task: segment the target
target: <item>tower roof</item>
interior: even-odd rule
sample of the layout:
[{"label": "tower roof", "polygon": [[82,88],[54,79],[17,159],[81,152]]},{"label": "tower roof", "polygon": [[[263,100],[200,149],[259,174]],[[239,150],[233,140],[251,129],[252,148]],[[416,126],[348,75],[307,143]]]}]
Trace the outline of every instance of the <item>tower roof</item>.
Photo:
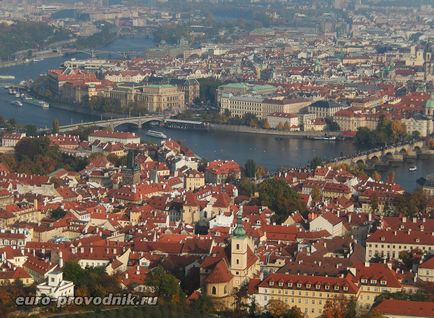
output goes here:
[{"label": "tower roof", "polygon": [[432,93],[431,97],[426,103],[425,107],[428,108],[434,108],[434,93]]},{"label": "tower roof", "polygon": [[237,214],[237,223],[236,227],[233,232],[233,236],[236,237],[244,237],[246,236],[246,232],[243,226],[242,221],[242,210],[241,208]]}]

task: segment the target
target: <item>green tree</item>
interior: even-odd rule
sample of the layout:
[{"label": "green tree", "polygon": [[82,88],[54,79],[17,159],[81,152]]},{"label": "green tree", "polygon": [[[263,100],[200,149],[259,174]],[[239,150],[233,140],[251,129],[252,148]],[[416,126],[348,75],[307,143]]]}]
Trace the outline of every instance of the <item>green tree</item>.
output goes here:
[{"label": "green tree", "polygon": [[53,118],[52,127],[52,133],[54,134],[59,132],[60,123],[58,119],[56,117],[54,120]]},{"label": "green tree", "polygon": [[37,136],[37,127],[34,125],[26,125],[25,127],[25,131],[27,136]]},{"label": "green tree", "polygon": [[319,166],[322,166],[324,162],[322,158],[316,156],[310,161],[309,166],[310,169],[314,169]]},{"label": "green tree", "polygon": [[156,289],[156,293],[166,301],[171,303],[176,304],[180,303],[184,301],[184,294],[180,287],[179,281],[172,275],[168,273],[160,266],[158,266],[151,270],[147,276],[146,281],[146,285],[152,286]]},{"label": "green tree", "polygon": [[51,218],[55,219],[59,219],[63,218],[66,214],[67,212],[61,208],[59,207],[55,209],[50,212],[50,214]]},{"label": "green tree", "polygon": [[270,207],[276,214],[274,217],[275,221],[280,223],[284,221],[291,214],[296,211],[302,211],[303,207],[302,203],[297,193],[289,187],[289,186],[284,180],[280,179],[276,179],[272,178],[264,181],[259,185],[259,198],[261,205]]},{"label": "green tree", "polygon": [[256,176],[256,164],[254,160],[250,159],[246,161],[244,168],[245,172],[245,176],[249,178],[255,178]]},{"label": "green tree", "polygon": [[239,194],[242,195],[246,195],[250,197],[254,192],[255,190],[255,184],[248,178],[244,177],[242,178],[241,178],[238,186]]}]

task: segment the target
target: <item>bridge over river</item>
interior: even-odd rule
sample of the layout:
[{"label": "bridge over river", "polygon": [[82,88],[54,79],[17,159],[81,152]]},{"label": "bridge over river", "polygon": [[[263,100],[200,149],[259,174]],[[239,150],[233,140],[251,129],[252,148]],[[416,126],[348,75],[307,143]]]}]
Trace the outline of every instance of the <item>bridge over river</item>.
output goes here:
[{"label": "bridge over river", "polygon": [[399,162],[403,161],[407,159],[416,159],[419,154],[421,154],[424,147],[424,141],[411,141],[411,142],[396,144],[388,146],[382,148],[378,148],[366,151],[367,152],[357,153],[351,156],[344,157],[340,157],[330,160],[327,164],[345,164],[349,165],[356,164],[360,165],[361,164],[368,166],[374,167],[380,164],[388,164],[392,162]]},{"label": "bridge over river", "polygon": [[137,126],[140,129],[144,124],[152,122],[161,122],[165,121],[165,117],[156,115],[148,115],[146,116],[141,116],[122,118],[108,119],[90,122],[86,122],[67,125],[59,126],[59,132],[66,132],[78,129],[79,128],[90,127],[109,128],[114,129],[119,126],[125,124]]}]

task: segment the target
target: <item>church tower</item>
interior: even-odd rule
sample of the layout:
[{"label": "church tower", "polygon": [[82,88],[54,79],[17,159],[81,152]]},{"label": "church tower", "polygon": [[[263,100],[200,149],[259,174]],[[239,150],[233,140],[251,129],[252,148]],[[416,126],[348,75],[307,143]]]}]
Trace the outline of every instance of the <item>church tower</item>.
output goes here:
[{"label": "church tower", "polygon": [[248,261],[249,239],[244,228],[242,224],[242,210],[241,208],[237,215],[237,224],[235,228],[232,233],[231,242],[231,272],[234,277],[233,286],[237,287],[241,286],[244,281],[248,278]]}]

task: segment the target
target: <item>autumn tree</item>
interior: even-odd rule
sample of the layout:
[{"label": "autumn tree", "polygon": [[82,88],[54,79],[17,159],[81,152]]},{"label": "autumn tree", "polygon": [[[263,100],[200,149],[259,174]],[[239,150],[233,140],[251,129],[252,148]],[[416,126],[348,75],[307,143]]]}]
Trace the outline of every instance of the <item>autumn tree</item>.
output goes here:
[{"label": "autumn tree", "polygon": [[266,307],[267,311],[274,317],[278,318],[280,317],[284,317],[284,316],[289,310],[290,309],[288,305],[281,301],[276,299],[273,299],[269,301]]},{"label": "autumn tree", "polygon": [[388,173],[387,178],[387,182],[389,183],[393,183],[395,182],[395,178],[396,174],[395,171],[392,170]]},{"label": "autumn tree", "polygon": [[264,119],[262,124],[262,128],[265,129],[269,129],[271,128],[269,123],[268,119]]},{"label": "autumn tree", "polygon": [[382,178],[379,172],[378,171],[374,171],[372,174],[372,178],[377,182],[379,182],[383,179]]},{"label": "autumn tree", "polygon": [[318,187],[314,187],[312,190],[311,195],[313,201],[315,202],[319,202],[321,198],[321,192],[319,188]]},{"label": "autumn tree", "polygon": [[341,298],[333,298],[327,299],[327,300],[324,306],[323,312],[321,317],[324,318],[345,318],[346,308],[346,301],[343,297]]},{"label": "autumn tree", "polygon": [[265,167],[262,165],[257,165],[256,170],[256,176],[257,178],[261,178],[267,175],[267,171]]}]

